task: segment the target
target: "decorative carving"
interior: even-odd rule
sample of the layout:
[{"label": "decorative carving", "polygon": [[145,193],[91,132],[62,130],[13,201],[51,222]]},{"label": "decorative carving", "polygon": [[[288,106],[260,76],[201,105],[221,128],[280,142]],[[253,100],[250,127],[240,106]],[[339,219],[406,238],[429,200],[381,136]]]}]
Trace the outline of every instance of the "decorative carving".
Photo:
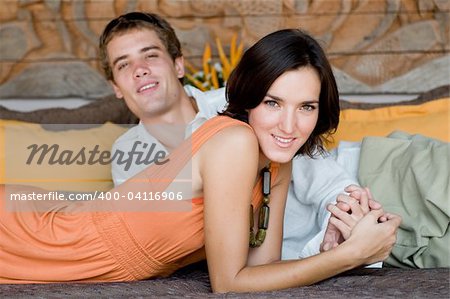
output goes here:
[{"label": "decorative carving", "polygon": [[[7,86],[8,96],[14,96],[14,87],[22,97],[24,91],[29,89],[14,83],[15,78],[24,78],[23,73],[37,65],[44,65],[48,62],[57,63],[58,73],[64,68],[70,69],[73,63],[87,64],[85,69],[101,74],[97,59],[97,39],[106,23],[115,16],[134,10],[150,11],[163,15],[171,22],[180,38],[186,58],[200,67],[205,42],[213,44],[217,36],[227,52],[233,34],[237,34],[247,47],[269,32],[288,27],[302,28],[321,40],[338,75],[338,84],[342,92],[381,92],[389,85],[393,92],[409,92],[408,88],[411,84],[400,84],[398,80],[409,80],[417,76],[416,69],[426,69],[426,65],[440,62],[449,67],[449,53],[450,26],[449,21],[450,2],[446,0],[338,0],[331,1],[315,0],[213,0],[92,0],[88,1],[68,0],[9,0],[0,4],[0,88],[0,92]],[[90,89],[81,95],[103,94],[106,90],[91,90],[95,88],[103,88],[104,83],[79,85],[75,90]],[[425,76],[434,76],[422,90],[434,87],[431,82],[441,82],[443,74],[433,72]],[[49,84],[37,75],[29,84]],[[37,96],[42,97],[59,94],[58,90]],[[61,89],[66,91],[67,83],[61,78]],[[52,82],[51,88],[58,88],[58,82]],[[416,90],[421,88],[420,84],[412,83]],[[74,78],[79,84],[88,81]],[[88,78],[98,77],[87,73]],[[39,88],[43,93],[49,88]],[[213,51],[213,58],[219,54]],[[414,71],[414,76],[407,75]],[[1,98],[7,95],[0,93]]]}]

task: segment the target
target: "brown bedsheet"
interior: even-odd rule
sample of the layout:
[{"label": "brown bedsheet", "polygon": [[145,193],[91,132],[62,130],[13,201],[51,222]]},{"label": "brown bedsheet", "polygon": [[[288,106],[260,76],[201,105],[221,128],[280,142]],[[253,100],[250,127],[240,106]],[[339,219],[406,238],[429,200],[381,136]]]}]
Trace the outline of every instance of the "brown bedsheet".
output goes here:
[{"label": "brown bedsheet", "polygon": [[359,269],[351,271],[311,286],[294,288],[280,291],[239,294],[235,293],[221,294],[212,294],[205,263],[200,263],[180,270],[170,277],[143,281],[120,283],[67,283],[45,284],[11,285],[0,285],[0,298],[37,298],[114,298],[118,297],[135,298],[223,298],[355,298],[450,298],[450,269],[443,268],[425,269],[403,269],[393,268],[371,269]]}]

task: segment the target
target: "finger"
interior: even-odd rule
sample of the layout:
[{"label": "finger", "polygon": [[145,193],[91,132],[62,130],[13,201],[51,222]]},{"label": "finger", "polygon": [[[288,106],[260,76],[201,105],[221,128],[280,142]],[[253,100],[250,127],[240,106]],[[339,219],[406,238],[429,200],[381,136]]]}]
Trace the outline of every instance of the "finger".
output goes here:
[{"label": "finger", "polygon": [[385,213],[379,218],[379,222],[382,223],[387,221],[390,214],[389,213]]},{"label": "finger", "polygon": [[382,207],[381,203],[375,200],[372,193],[368,187],[364,187],[364,189],[366,192],[368,196],[369,201],[369,205],[370,209],[378,209]]},{"label": "finger", "polygon": [[329,221],[336,227],[338,228],[345,240],[348,239],[351,233],[351,228],[345,223],[339,219],[334,217],[331,217]]},{"label": "finger", "polygon": [[369,188],[364,188],[360,186],[353,184],[348,186],[344,189],[344,190],[349,193],[349,195],[359,201],[360,204],[365,215],[370,209],[369,204],[369,199],[370,201],[372,194],[371,196],[370,190],[367,189]]},{"label": "finger", "polygon": [[337,201],[336,206],[343,211],[347,212],[351,211],[351,209],[350,205],[346,204],[348,203],[342,202],[338,202]]},{"label": "finger", "polygon": [[378,224],[380,228],[383,228],[384,233],[387,233],[386,237],[390,235],[391,245],[395,244],[397,233],[397,231],[401,223],[401,217],[396,216],[391,218],[390,218],[385,222]]},{"label": "finger", "polygon": [[362,188],[362,187],[355,184],[351,184],[344,188],[344,191],[348,193],[358,190],[361,190]]},{"label": "finger", "polygon": [[392,221],[393,222],[399,226],[401,224],[402,220],[402,218],[398,215],[390,213],[386,213],[385,216],[387,217],[387,221],[386,222]]},{"label": "finger", "polygon": [[330,204],[327,206],[327,210],[335,217],[343,221],[348,225],[352,227],[354,226],[356,222],[350,214],[346,212],[339,209],[339,208],[332,204]]},{"label": "finger", "polygon": [[372,217],[375,222],[378,223],[378,219],[382,216],[383,216],[384,212],[382,209],[375,209],[377,210],[372,210],[364,217]]},{"label": "finger", "polygon": [[380,202],[375,200],[372,193],[368,187],[366,187],[364,188],[367,193],[369,201],[369,205],[370,209],[381,209],[382,207],[381,203]]},{"label": "finger", "polygon": [[369,208],[369,198],[367,193],[364,188],[363,190],[361,187],[361,189],[353,191],[348,195],[360,201],[359,202],[359,203],[364,214],[368,213],[370,209]]},{"label": "finger", "polygon": [[337,203],[342,203],[346,204],[350,206],[350,214],[359,219],[365,214],[361,207],[361,206],[357,200],[352,197],[345,195],[339,195],[337,199]]},{"label": "finger", "polygon": [[332,246],[332,242],[325,242],[321,244],[321,251],[323,252],[327,251],[331,249],[333,245]]},{"label": "finger", "polygon": [[[386,213],[383,213],[383,215],[379,217],[378,222],[381,223],[388,221],[388,216],[387,218]],[[382,210],[381,208],[380,210]]]},{"label": "finger", "polygon": [[382,216],[377,220],[381,223],[386,222],[388,220],[386,216],[384,215]]},{"label": "finger", "polygon": [[353,197],[350,196],[346,194],[339,194],[336,199],[336,202],[339,203],[339,202],[344,203],[358,203],[359,205],[359,201]]},{"label": "finger", "polygon": [[379,202],[375,201],[377,200],[369,199],[369,208],[372,209],[381,209],[382,207],[382,206]]},{"label": "finger", "polygon": [[373,200],[374,199],[372,194],[369,188],[368,187],[364,187],[364,190],[367,192],[369,200]]},{"label": "finger", "polygon": [[[340,233],[338,229],[335,226],[328,222],[328,223],[322,242],[324,243],[329,242],[333,242],[339,239],[340,235]],[[332,215],[331,217],[333,217]]]}]

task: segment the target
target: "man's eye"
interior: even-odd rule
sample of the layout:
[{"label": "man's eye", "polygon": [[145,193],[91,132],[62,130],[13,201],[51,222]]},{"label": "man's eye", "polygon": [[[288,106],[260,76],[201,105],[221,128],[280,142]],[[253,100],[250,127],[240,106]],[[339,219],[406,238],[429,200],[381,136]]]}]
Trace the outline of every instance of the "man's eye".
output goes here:
[{"label": "man's eye", "polygon": [[118,70],[122,70],[124,68],[129,64],[127,63],[120,63],[117,68]]}]

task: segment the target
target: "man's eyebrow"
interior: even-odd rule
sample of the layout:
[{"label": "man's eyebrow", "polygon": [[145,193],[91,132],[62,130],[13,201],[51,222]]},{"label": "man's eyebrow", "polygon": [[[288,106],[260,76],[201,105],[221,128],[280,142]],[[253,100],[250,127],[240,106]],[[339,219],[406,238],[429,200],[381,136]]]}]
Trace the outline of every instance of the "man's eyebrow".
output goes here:
[{"label": "man's eyebrow", "polygon": [[[151,50],[160,50],[162,49],[158,46],[148,46],[143,48],[138,52],[143,53],[144,53]],[[126,54],[118,57],[113,61],[112,66],[114,67],[118,62],[127,58],[129,56]]]},{"label": "man's eyebrow", "polygon": [[123,60],[127,58],[129,56],[127,55],[123,55],[118,57],[113,61],[112,65],[113,67],[114,68],[117,63],[121,60]]},{"label": "man's eyebrow", "polygon": [[143,48],[139,51],[142,53],[144,53],[151,50],[160,50],[162,49],[158,46],[148,46]]}]

